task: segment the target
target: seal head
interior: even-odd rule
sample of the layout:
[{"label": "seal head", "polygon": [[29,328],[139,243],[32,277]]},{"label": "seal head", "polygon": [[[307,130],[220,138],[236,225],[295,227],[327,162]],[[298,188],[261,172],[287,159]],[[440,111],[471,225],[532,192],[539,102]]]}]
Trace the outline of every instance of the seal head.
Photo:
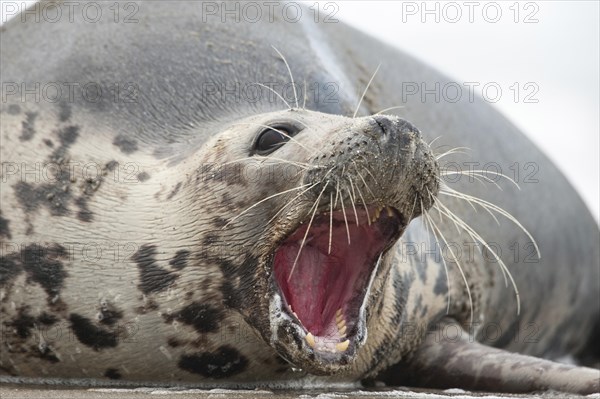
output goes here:
[{"label": "seal head", "polygon": [[[415,127],[398,117],[378,116],[352,119],[303,110],[290,110],[260,116],[241,123],[258,127],[248,157],[239,162],[260,162],[260,175],[268,175],[271,180],[265,200],[252,204],[229,222],[225,229],[257,231],[254,247],[255,261],[245,260],[237,273],[243,281],[240,285],[241,295],[249,300],[240,309],[246,319],[287,361],[314,374],[340,373],[349,368],[367,337],[367,328],[370,311],[380,298],[376,294],[389,273],[391,263],[386,256],[411,220],[432,206],[438,187],[438,168],[435,158]],[[293,165],[294,174],[267,174],[269,165],[283,162]]]}]

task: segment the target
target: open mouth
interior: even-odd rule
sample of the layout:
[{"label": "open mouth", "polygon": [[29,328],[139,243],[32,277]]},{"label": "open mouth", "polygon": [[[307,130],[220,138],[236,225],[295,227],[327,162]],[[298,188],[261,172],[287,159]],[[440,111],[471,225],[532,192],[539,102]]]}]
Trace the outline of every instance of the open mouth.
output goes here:
[{"label": "open mouth", "polygon": [[381,256],[395,241],[404,227],[399,212],[391,207],[372,206],[364,207],[339,210],[316,215],[307,233],[308,223],[304,223],[285,240],[275,252],[274,261],[274,275],[290,316],[304,329],[306,343],[317,353],[346,354],[354,345],[357,337],[364,337],[358,331],[364,328],[364,303]]}]

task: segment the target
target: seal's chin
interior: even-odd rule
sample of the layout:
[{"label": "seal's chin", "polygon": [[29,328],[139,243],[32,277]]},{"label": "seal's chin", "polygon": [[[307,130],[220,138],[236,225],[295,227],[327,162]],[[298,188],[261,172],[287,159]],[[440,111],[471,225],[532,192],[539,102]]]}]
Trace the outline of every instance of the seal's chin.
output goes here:
[{"label": "seal's chin", "polygon": [[404,227],[399,212],[393,208],[373,206],[358,207],[324,213],[314,217],[311,224],[304,222],[276,249],[274,256],[274,277],[283,299],[282,310],[288,314],[297,331],[304,339],[304,347],[322,360],[339,361],[353,356],[357,347],[366,337],[365,309],[368,293],[382,255],[395,241]]}]

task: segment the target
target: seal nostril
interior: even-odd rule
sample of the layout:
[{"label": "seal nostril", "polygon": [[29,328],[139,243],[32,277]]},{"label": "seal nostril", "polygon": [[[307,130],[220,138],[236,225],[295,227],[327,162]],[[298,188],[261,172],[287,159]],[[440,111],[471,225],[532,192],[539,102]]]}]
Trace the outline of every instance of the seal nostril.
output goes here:
[{"label": "seal nostril", "polygon": [[380,121],[376,120],[375,121],[380,128],[382,132],[385,136],[386,133],[386,130],[382,123]]},{"label": "seal nostril", "polygon": [[379,116],[375,116],[372,118],[374,122],[378,125],[381,130],[382,135],[387,135],[392,127],[392,124],[388,117],[377,115]]}]

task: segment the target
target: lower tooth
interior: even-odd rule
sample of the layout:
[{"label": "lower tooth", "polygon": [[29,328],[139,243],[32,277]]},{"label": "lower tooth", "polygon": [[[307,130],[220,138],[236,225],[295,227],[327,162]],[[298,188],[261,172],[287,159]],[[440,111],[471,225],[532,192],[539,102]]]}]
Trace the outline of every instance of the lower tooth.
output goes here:
[{"label": "lower tooth", "polygon": [[337,351],[342,352],[346,351],[348,349],[350,341],[349,340],[345,340],[345,341],[338,343],[335,345]]},{"label": "lower tooth", "polygon": [[339,334],[343,336],[345,336],[346,332],[346,325],[343,326],[343,327],[339,329]]},{"label": "lower tooth", "polygon": [[306,340],[311,348],[314,348],[315,346],[315,340],[313,335],[309,332],[305,337]]}]

